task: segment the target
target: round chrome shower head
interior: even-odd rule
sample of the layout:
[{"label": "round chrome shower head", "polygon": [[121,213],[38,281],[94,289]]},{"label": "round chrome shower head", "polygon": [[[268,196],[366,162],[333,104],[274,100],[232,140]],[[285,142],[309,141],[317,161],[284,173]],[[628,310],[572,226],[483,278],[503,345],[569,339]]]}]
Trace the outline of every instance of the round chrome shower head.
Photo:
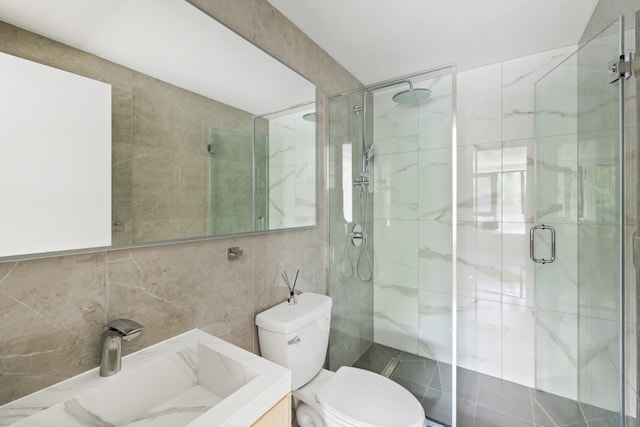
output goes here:
[{"label": "round chrome shower head", "polygon": [[423,102],[431,96],[431,90],[424,88],[411,88],[397,93],[392,97],[392,100],[397,103],[402,105],[411,104],[417,104]]}]

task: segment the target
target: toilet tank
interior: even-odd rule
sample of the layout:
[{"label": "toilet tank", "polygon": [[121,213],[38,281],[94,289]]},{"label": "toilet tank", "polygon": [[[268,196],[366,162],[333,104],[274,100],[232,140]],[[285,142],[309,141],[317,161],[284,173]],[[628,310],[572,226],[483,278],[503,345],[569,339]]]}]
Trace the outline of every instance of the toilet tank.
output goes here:
[{"label": "toilet tank", "polygon": [[322,368],[324,364],[328,345],[330,326],[332,299],[328,296],[314,293],[303,293],[297,296],[297,303],[291,305],[286,301],[258,314],[255,322],[258,327],[258,334],[260,350],[263,357],[289,369],[292,376],[292,390],[296,390],[311,380]]}]

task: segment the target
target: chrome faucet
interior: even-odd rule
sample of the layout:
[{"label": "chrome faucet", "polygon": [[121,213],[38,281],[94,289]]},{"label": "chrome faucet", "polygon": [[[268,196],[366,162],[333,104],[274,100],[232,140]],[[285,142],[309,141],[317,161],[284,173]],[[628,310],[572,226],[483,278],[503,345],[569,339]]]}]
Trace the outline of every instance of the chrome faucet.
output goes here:
[{"label": "chrome faucet", "polygon": [[143,331],[144,327],[136,322],[128,319],[115,319],[105,324],[101,339],[100,352],[101,350],[100,376],[107,377],[115,374],[119,372],[121,368],[121,354],[122,340],[129,341],[137,337]]}]

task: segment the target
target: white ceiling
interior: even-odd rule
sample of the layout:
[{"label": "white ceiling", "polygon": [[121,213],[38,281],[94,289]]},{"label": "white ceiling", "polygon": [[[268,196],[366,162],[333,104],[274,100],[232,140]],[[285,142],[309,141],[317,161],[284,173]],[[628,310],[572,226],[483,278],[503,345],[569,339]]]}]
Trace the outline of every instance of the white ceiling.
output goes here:
[{"label": "white ceiling", "polygon": [[338,0],[267,0],[364,84],[370,84],[444,65],[456,64],[460,71],[551,49],[577,44],[597,4],[596,0]]}]

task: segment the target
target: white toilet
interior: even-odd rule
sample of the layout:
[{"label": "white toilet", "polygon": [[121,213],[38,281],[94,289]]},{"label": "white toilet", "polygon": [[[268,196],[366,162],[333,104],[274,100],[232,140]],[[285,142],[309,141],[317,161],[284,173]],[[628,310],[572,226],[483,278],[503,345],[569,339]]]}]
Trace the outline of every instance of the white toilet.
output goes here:
[{"label": "white toilet", "polygon": [[422,427],[426,425],[425,414],[421,404],[411,393],[393,381],[380,375],[359,368],[342,367],[335,373],[323,369],[328,345],[332,300],[328,296],[311,293],[303,293],[297,296],[297,303],[292,305],[284,302],[256,315],[259,337],[259,342],[262,356],[291,370],[293,396],[297,402],[296,417],[300,427]]}]

